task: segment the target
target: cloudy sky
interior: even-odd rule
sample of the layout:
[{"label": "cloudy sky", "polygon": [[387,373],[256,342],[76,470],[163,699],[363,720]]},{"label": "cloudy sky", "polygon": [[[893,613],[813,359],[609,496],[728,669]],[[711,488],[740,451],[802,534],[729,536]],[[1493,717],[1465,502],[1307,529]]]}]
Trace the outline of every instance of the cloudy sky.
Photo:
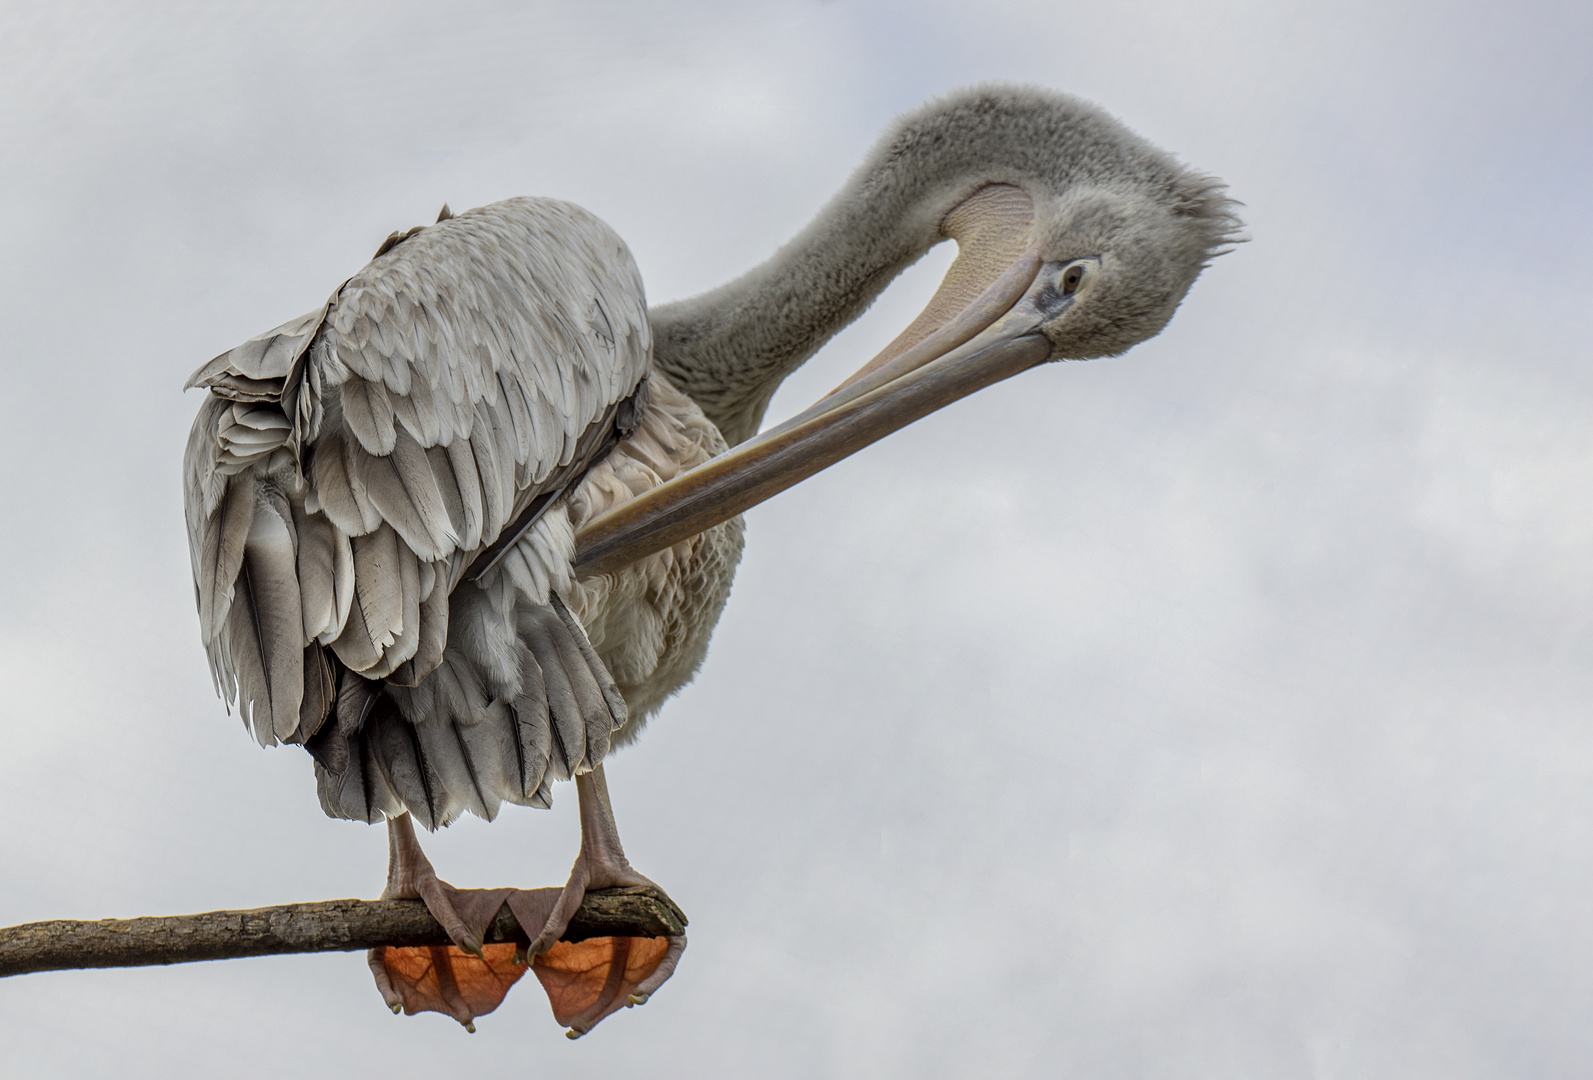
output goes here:
[{"label": "cloudy sky", "polygon": [[[1046,368],[959,404],[755,510],[736,591],[700,677],[609,770],[626,849],[692,915],[691,947],[676,978],[650,1003],[569,1044],[529,984],[468,1036],[443,1016],[391,1017],[357,954],[281,958],[0,980],[0,1046],[16,1076],[508,1076],[1513,1078],[1582,1076],[1593,1053],[1593,729],[1593,363],[1593,10],[1584,4],[1055,2],[106,5],[9,0],[0,9],[0,574],[0,922],[170,913],[378,893],[387,854],[381,830],[324,818],[299,750],[260,751],[214,697],[198,641],[180,509],[179,452],[197,399],[177,388],[202,360],[320,302],[392,230],[513,194],[561,195],[595,210],[629,240],[655,301],[692,295],[760,261],[811,217],[895,114],[941,91],[984,79],[1027,81],[1084,95],[1233,188],[1254,239],[1203,276],[1168,331],[1118,360]],[[439,871],[459,884],[558,884],[576,850],[573,791],[549,814],[511,808],[492,826],[470,818],[429,842]],[[775,411],[795,412],[905,325],[950,258],[936,252],[788,385]]]}]

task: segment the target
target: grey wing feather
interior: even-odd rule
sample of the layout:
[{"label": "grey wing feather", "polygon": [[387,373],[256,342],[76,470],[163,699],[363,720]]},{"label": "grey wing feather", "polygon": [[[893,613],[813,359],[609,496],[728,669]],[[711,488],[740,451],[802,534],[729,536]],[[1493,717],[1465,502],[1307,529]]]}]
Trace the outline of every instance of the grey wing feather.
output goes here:
[{"label": "grey wing feather", "polygon": [[[308,349],[333,301],[329,300],[318,309],[287,322],[219,355],[197,370],[184,385],[184,389],[206,387],[224,397],[234,397],[229,391],[239,379],[258,388],[287,378],[295,362]],[[276,392],[279,398],[281,390],[279,385]]]},{"label": "grey wing feather", "polygon": [[[331,738],[320,663],[335,656],[337,715],[350,676],[420,686],[443,662],[458,606],[449,599],[476,553],[494,543],[537,499],[564,482],[595,445],[587,433],[640,385],[647,372],[651,344],[639,274],[618,236],[584,210],[553,200],[517,199],[474,210],[395,238],[321,307],[214,358],[189,379],[212,395],[193,427],[185,460],[185,495],[202,632],[220,691],[239,707],[262,743]],[[365,721],[379,738],[350,753],[342,772],[359,777],[361,817],[424,798],[432,822],[446,820],[452,804],[428,788],[437,777],[404,764],[405,740],[381,732],[405,715],[395,708]],[[513,603],[543,604],[570,581],[567,545],[532,533],[516,541],[519,572],[479,583],[500,598],[495,605],[467,605],[472,617],[513,621]],[[606,742],[591,702],[604,684],[587,670],[584,685],[545,722],[570,726],[568,751],[554,768],[564,775],[598,761]],[[515,800],[534,802],[545,786],[536,737],[453,739],[479,776],[496,769],[467,754],[471,739],[517,747]],[[493,686],[503,723],[520,730],[522,673],[537,660],[524,647]],[[353,795],[322,793],[332,804],[352,813]],[[466,808],[487,812],[492,798],[477,793]],[[452,714],[465,731],[480,705]],[[437,775],[458,779],[464,756]]]}]

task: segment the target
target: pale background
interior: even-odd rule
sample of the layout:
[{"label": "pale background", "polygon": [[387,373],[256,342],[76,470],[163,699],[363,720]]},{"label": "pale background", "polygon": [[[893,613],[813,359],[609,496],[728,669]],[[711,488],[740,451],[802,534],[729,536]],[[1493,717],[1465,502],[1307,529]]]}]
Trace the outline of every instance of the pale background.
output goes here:
[{"label": "pale background", "polygon": [[[1230,182],[1255,239],[1203,276],[1168,331],[1119,360],[1049,368],[979,395],[752,512],[747,556],[706,668],[609,772],[627,849],[692,915],[691,947],[675,980],[651,1002],[568,1044],[529,983],[469,1037],[444,1017],[392,1018],[356,954],[0,980],[0,1072],[7,1076],[1091,1077],[1440,1078],[1587,1076],[1593,1056],[1592,501],[1593,10],[1586,4],[1326,3],[58,4],[5,0],[0,30],[0,921],[167,913],[377,893],[386,856],[381,830],[323,818],[300,750],[260,751],[214,698],[198,642],[180,508],[178,457],[197,398],[177,388],[204,359],[318,303],[393,230],[512,194],[558,194],[596,210],[630,242],[655,300],[692,295],[760,261],[811,217],[895,114],[949,88],[984,79],[1030,81],[1095,99],[1147,137]],[[440,871],[460,884],[557,884],[575,853],[572,791],[551,814],[509,808],[491,827],[471,818],[430,841]],[[949,252],[927,261],[782,392],[775,412],[794,412],[895,333],[933,288]]]}]

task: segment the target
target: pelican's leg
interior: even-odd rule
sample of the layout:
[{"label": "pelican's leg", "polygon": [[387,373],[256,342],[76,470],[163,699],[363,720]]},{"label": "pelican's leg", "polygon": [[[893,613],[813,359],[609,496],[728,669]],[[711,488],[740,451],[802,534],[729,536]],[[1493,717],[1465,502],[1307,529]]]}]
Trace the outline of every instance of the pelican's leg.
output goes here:
[{"label": "pelican's leg", "polygon": [[581,848],[568,880],[527,951],[534,956],[534,970],[546,990],[558,1022],[568,1027],[567,1036],[576,1039],[619,1008],[642,1004],[671,976],[686,945],[685,935],[653,938],[604,937],[574,943],[559,941],[588,889],[657,885],[634,869],[626,858],[617,832],[602,765],[589,772],[576,777],[581,826]]},{"label": "pelican's leg", "polygon": [[455,909],[449,893],[457,891],[439,879],[416,837],[411,816],[407,812],[388,820],[389,858],[388,879],[380,899],[421,898],[454,944],[467,953],[479,954],[481,950],[480,935],[471,933]]},{"label": "pelican's leg", "polygon": [[370,950],[367,959],[380,994],[393,1012],[438,1011],[451,1016],[473,1033],[474,1018],[494,1010],[526,968],[515,963],[514,945],[482,945],[486,928],[512,890],[459,890],[438,878],[416,837],[409,813],[388,820],[389,874],[381,899],[420,898],[453,942],[453,946],[381,947]]}]

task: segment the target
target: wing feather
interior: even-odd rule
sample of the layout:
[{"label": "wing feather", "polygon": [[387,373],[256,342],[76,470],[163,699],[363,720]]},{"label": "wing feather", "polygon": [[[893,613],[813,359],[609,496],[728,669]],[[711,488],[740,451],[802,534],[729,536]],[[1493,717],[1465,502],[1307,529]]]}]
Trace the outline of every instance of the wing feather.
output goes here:
[{"label": "wing feather", "polygon": [[350,340],[337,352],[351,372],[369,383],[380,386],[384,384],[387,370],[386,358],[373,331],[375,327],[374,321],[362,316],[357,328],[365,332],[361,342]]},{"label": "wing feather", "polygon": [[495,538],[514,516],[515,494],[514,460],[508,444],[508,436],[502,427],[482,417],[478,422],[471,440],[476,465],[481,478],[486,510],[483,527],[483,538]]},{"label": "wing feather", "polygon": [[363,673],[367,678],[384,679],[392,675],[397,668],[414,656],[420,642],[420,567],[414,552],[401,541],[394,545],[398,568],[398,611],[393,639],[383,651],[381,661]]},{"label": "wing feather", "polygon": [[409,549],[428,561],[443,558],[458,546],[444,506],[443,498],[425,452],[406,432],[396,438],[394,452],[384,456],[359,455],[355,460],[359,479],[369,500],[385,522],[395,529]]},{"label": "wing feather", "polygon": [[247,538],[235,598],[236,613],[228,621],[231,653],[239,676],[240,710],[262,744],[287,738],[297,727],[303,691],[303,622],[299,585],[296,574],[294,534],[286,501],[277,493],[269,493],[259,500]]},{"label": "wing feather", "polygon": [[340,635],[347,622],[353,603],[355,591],[355,576],[351,538],[340,530],[334,530],[334,589],[335,605],[333,622],[317,637],[321,644],[328,645]]},{"label": "wing feather", "polygon": [[359,535],[372,532],[381,526],[383,520],[368,491],[362,466],[365,457],[357,439],[351,435],[346,435],[341,441],[343,453],[345,475],[361,524],[359,532],[350,535]]},{"label": "wing feather", "polygon": [[404,429],[423,447],[431,447],[445,441],[443,437],[443,423],[435,404],[432,389],[427,379],[417,378],[411,384],[407,393],[392,397],[395,416]]},{"label": "wing feather", "polygon": [[336,578],[338,549],[336,529],[323,514],[305,512],[303,505],[295,504],[292,509],[298,545],[297,558],[297,572],[303,619],[303,632],[306,641],[314,640],[331,627],[337,616]]},{"label": "wing feather", "polygon": [[312,490],[306,505],[323,511],[338,531],[346,537],[361,535],[375,528],[375,522],[369,522],[353,490],[347,467],[347,457],[341,432],[333,431],[322,437],[316,446],[311,460]]},{"label": "wing feather", "polygon": [[468,538],[469,531],[465,519],[464,499],[446,449],[440,446],[431,446],[424,451],[426,465],[439,496],[449,535],[455,539],[454,547],[470,548],[474,546]]},{"label": "wing feather", "polygon": [[220,634],[234,595],[234,586],[243,562],[245,548],[254,516],[256,498],[252,485],[243,483],[228,484],[224,499],[205,522],[201,540],[198,583],[202,640],[209,644]]},{"label": "wing feather", "polygon": [[[499,622],[509,651],[486,665],[454,647],[455,590],[467,566],[535,505],[561,490],[613,441],[591,436],[594,427],[612,428],[616,403],[635,393],[648,371],[650,339],[639,277],[621,241],[601,222],[567,203],[521,199],[469,211],[407,236],[341,285],[325,305],[209,361],[190,382],[209,391],[185,456],[185,492],[201,626],[219,689],[241,709],[261,741],[302,741],[317,757],[320,795],[329,813],[370,820],[408,808],[433,826],[466,809],[491,818],[502,799],[546,805],[549,782],[600,761],[619,712],[606,695],[612,680],[584,654],[583,637],[549,608],[522,627],[517,612],[544,602],[569,579],[567,537],[540,524],[512,547],[496,582],[480,581],[472,620]],[[351,718],[344,704],[350,694],[364,704]]]},{"label": "wing feather", "polygon": [[351,377],[341,385],[341,403],[347,427],[368,455],[383,456],[392,452],[395,437],[393,408],[386,389],[378,379]]},{"label": "wing feather", "polygon": [[523,384],[512,372],[499,368],[496,375],[503,401],[506,406],[514,441],[511,458],[516,463],[526,462],[530,459],[533,442],[531,415],[522,390]]},{"label": "wing feather", "polygon": [[403,597],[397,534],[385,524],[371,533],[352,539],[354,570],[354,597],[343,633],[331,644],[335,654],[352,671],[364,673],[380,663],[383,653],[397,638],[402,626]]},{"label": "wing feather", "polygon": [[297,359],[310,345],[321,325],[328,309],[326,304],[313,311],[302,315],[245,342],[241,345],[219,355],[198,369],[185,384],[184,388],[225,386],[231,380],[242,379],[256,383],[267,383],[286,378]]}]

